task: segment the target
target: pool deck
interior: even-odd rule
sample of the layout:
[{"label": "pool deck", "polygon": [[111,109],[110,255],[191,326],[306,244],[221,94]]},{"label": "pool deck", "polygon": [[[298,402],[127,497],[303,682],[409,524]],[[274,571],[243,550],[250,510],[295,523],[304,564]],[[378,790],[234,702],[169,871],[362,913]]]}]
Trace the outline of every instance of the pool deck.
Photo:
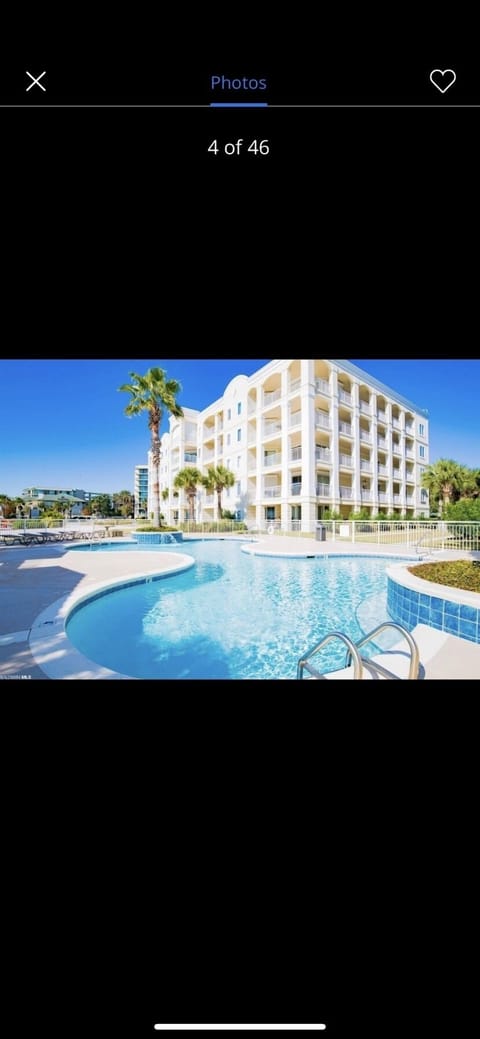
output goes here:
[{"label": "pool deck", "polygon": [[[44,618],[52,615],[59,625],[73,603],[97,587],[141,573],[145,575],[178,569],[179,552],[141,551],[141,564],[138,556],[123,552],[69,552],[70,544],[0,547],[0,680],[47,679],[55,677],[54,668],[49,675],[37,662],[30,646],[43,634],[39,629],[53,622]],[[254,543],[249,539],[238,538],[247,551],[265,555],[288,555],[294,557],[341,555],[377,555],[419,558],[405,546],[380,546],[360,543],[354,544],[338,541],[319,542],[309,539],[266,534]],[[442,642],[442,659],[434,655],[426,669],[425,678],[474,679],[480,677],[480,646],[449,634]],[[122,677],[98,668],[96,673],[60,673],[57,677],[112,678]],[[472,558],[472,553],[447,551],[435,554],[435,559]],[[178,547],[184,559],[188,558],[188,535]],[[61,655],[52,650],[51,657]]]}]

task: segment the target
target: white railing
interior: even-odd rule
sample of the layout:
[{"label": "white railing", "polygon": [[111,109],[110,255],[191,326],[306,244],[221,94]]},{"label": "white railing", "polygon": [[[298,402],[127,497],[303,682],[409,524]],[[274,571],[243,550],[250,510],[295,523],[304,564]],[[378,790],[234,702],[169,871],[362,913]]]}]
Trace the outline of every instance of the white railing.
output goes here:
[{"label": "white railing", "polygon": [[328,415],[324,412],[316,410],[315,415],[315,425],[317,429],[330,429],[330,420]]},{"label": "white railing", "polygon": [[302,459],[302,446],[298,446],[300,447],[292,448],[290,457],[292,462],[293,461],[297,461]]},{"label": "white railing", "polygon": [[289,418],[289,427],[295,427],[301,424],[302,414],[300,410],[296,412],[291,414]]},{"label": "white railing", "polygon": [[360,468],[362,471],[371,473],[372,471],[372,465],[370,461],[362,460],[360,462]]},{"label": "white railing", "polygon": [[301,384],[301,378],[297,378],[290,381],[289,389],[289,393],[292,393],[296,391],[300,388]]},{"label": "white railing", "polygon": [[275,453],[268,455],[264,457],[263,462],[264,467],[268,467],[276,465],[280,465],[282,460],[280,451]]},{"label": "white railing", "polygon": [[282,427],[281,421],[275,421],[265,421],[263,425],[263,432],[265,437],[281,433]]},{"label": "white railing", "polygon": [[360,401],[360,411],[365,414],[370,415],[371,415],[371,405],[363,401]]},{"label": "white railing", "polygon": [[353,399],[351,393],[348,392],[342,389],[339,389],[338,397],[339,395],[339,400],[351,406]]},{"label": "white railing", "polygon": [[341,466],[353,468],[353,456],[341,453],[339,456],[339,463]]},{"label": "white railing", "polygon": [[291,485],[291,491],[290,489],[291,496],[298,496],[300,495],[302,491],[302,487],[301,483],[296,483]]},{"label": "white railing", "polygon": [[378,410],[377,413],[377,419],[383,422],[386,422],[387,416],[386,417],[386,412],[382,410]]},{"label": "white railing", "polygon": [[281,485],[273,487],[265,487],[264,492],[263,498],[277,498],[281,496]]},{"label": "white railing", "polygon": [[345,433],[347,435],[352,436],[352,425],[343,421],[339,421],[339,432]]},{"label": "white railing", "polygon": [[385,438],[379,436],[378,438],[377,436],[377,447],[382,448],[386,449],[387,447],[387,442]]},{"label": "white railing", "polygon": [[272,391],[264,391],[263,395],[263,399],[264,407],[272,404],[281,397],[281,389],[277,389]]},{"label": "white railing", "polygon": [[349,499],[353,498],[353,487],[340,486],[339,491],[341,499]]},{"label": "white railing", "polygon": [[315,455],[315,462],[330,462],[331,458],[331,453],[329,449],[323,448],[316,448]]},{"label": "white railing", "polygon": [[371,443],[372,442],[372,438],[370,433],[364,430],[360,430],[360,440],[367,443]]},{"label": "white railing", "polygon": [[316,485],[316,496],[322,498],[330,498],[331,495],[330,486],[328,483],[321,483]]},{"label": "white railing", "polygon": [[329,396],[330,389],[328,381],[320,378],[316,378],[315,381],[315,392],[324,394]]},{"label": "white railing", "polygon": [[388,476],[389,472],[388,467],[385,466],[378,463],[377,468],[378,475]]}]

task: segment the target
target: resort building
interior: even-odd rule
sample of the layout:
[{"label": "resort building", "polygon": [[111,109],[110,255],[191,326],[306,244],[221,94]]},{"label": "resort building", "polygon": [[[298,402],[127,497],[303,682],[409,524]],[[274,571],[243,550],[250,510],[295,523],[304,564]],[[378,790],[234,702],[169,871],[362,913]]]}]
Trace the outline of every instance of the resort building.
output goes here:
[{"label": "resort building", "polygon": [[93,492],[80,489],[44,488],[32,487],[23,490],[21,495],[27,508],[36,514],[41,506],[49,508],[60,503],[62,507],[67,504],[70,506],[70,514],[73,516],[82,514],[83,507],[89,504],[92,500],[107,492]]},{"label": "resort building", "polygon": [[[217,519],[217,496],[198,486],[194,518],[189,516],[186,492],[174,489],[174,479],[180,470],[191,465],[206,473],[209,465],[226,467],[234,474],[235,484],[222,493],[222,506],[251,527],[313,532],[318,521],[333,514],[348,518],[352,513],[375,517],[378,513],[412,518],[429,515],[428,492],[421,487],[422,472],[429,463],[429,429],[427,412],[346,360],[273,360],[249,377],[240,374],[229,382],[222,397],[200,412],[186,407],[183,419],[169,417],[169,431],[161,437],[160,492],[168,491],[168,499],[161,496],[161,508],[166,522],[173,525],[192,519],[199,523]],[[150,470],[149,487],[154,483]]]},{"label": "resort building", "polygon": [[148,504],[148,464],[135,465],[134,476],[134,514],[135,518],[147,516]]}]

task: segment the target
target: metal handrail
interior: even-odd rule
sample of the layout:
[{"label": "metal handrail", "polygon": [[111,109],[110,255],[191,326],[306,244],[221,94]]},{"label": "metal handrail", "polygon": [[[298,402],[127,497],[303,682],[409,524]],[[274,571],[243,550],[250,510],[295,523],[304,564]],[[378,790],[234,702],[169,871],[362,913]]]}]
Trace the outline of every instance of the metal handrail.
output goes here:
[{"label": "metal handrail", "polygon": [[297,666],[297,679],[303,679],[303,671],[306,670],[315,678],[320,679],[324,677],[323,675],[310,665],[308,661],[325,645],[334,638],[338,638],[347,644],[349,655],[353,656],[354,664],[354,679],[361,679],[363,672],[362,660],[355,645],[350,638],[343,633],[338,631],[333,631],[329,633],[306,654],[306,656],[300,659]]},{"label": "metal handrail", "polygon": [[[355,644],[357,651],[383,631],[390,628],[399,632],[406,640],[411,653],[408,677],[408,680],[418,679],[420,662],[418,646],[410,633],[402,626],[393,622],[383,622]],[[372,665],[383,674],[387,678],[393,678],[392,674],[385,669],[382,665],[375,661]],[[351,650],[349,649],[346,659],[345,666],[350,666]],[[369,661],[362,658],[367,664]]]}]

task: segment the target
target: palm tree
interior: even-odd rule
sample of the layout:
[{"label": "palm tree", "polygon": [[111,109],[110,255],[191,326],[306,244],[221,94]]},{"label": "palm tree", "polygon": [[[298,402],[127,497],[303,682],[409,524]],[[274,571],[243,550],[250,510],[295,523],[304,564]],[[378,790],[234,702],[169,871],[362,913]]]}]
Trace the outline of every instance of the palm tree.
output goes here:
[{"label": "palm tree", "polygon": [[229,487],[232,487],[235,482],[235,476],[231,471],[222,465],[215,466],[208,466],[207,475],[203,477],[203,484],[209,492],[215,491],[217,495],[218,520],[222,519],[222,511],[221,498],[223,490]]},{"label": "palm tree", "polygon": [[131,400],[125,408],[125,413],[129,418],[144,411],[148,412],[148,424],[151,435],[151,441],[153,476],[152,489],[153,525],[158,527],[160,515],[160,486],[159,471],[161,452],[161,448],[159,432],[163,414],[163,409],[167,409],[174,417],[183,417],[183,410],[177,402],[176,397],[181,390],[180,382],[172,379],[167,381],[165,371],[157,366],[148,370],[143,376],[136,373],[129,373],[133,383],[121,385],[119,391],[131,393]]},{"label": "palm tree", "polygon": [[441,511],[454,500],[461,492],[465,478],[464,468],[458,463],[451,459],[440,459],[428,467],[422,475],[421,485],[428,490],[435,501],[439,501]]},{"label": "palm tree", "polygon": [[195,501],[198,485],[203,484],[203,477],[200,471],[194,467],[187,467],[179,471],[174,481],[174,487],[185,490],[189,505],[189,513],[190,519],[193,523],[195,516]]}]

